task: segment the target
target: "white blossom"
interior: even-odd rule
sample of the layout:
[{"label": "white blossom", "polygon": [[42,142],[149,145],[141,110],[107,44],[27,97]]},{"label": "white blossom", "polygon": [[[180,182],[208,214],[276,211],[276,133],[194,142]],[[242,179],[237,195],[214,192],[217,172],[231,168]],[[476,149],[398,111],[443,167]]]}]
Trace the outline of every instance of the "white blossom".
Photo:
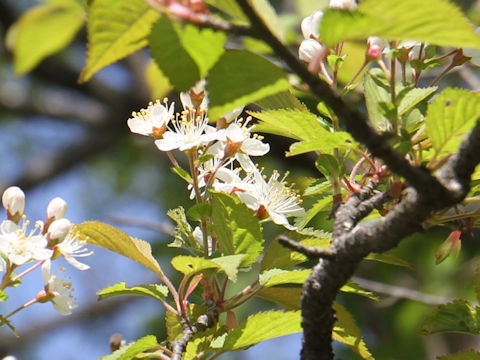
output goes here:
[{"label": "white blossom", "polygon": [[307,63],[310,63],[315,55],[319,52],[324,50],[324,45],[323,45],[316,40],[312,39],[306,39],[301,42],[299,49],[299,59]]},{"label": "white blossom", "polygon": [[63,255],[66,261],[76,268],[80,270],[86,270],[91,267],[81,262],[74,258],[80,257],[84,257],[92,255],[94,251],[89,251],[85,246],[86,242],[79,240],[74,231],[70,231],[64,239],[63,241],[56,245],[56,249]]},{"label": "white blossom", "polygon": [[188,92],[180,92],[180,99],[185,110],[190,110],[194,109],[198,111],[207,111],[208,107],[208,97],[207,93],[205,89],[205,79],[201,79],[201,80],[197,82],[195,86],[191,88]]},{"label": "white blossom", "polygon": [[68,315],[72,313],[72,309],[78,306],[73,302],[71,290],[71,283],[66,282],[62,280],[51,274],[50,270],[51,266],[51,261],[47,260],[42,266],[42,274],[43,280],[45,284],[45,292],[47,293],[47,297],[51,297],[54,307],[58,312],[64,315]]},{"label": "white blossom", "polygon": [[54,241],[59,242],[64,240],[67,235],[71,230],[73,225],[72,224],[69,220],[65,218],[61,218],[51,223],[48,229],[48,238],[52,241]]},{"label": "white blossom", "polygon": [[257,217],[262,218],[270,217],[274,223],[281,225],[291,230],[296,228],[288,223],[287,217],[294,216],[304,216],[305,210],[299,205],[301,201],[296,193],[286,185],[285,176],[279,181],[279,173],[275,171],[266,182],[261,173],[257,170],[248,175],[243,181],[243,189],[241,184],[236,185],[242,190],[234,192],[243,202],[257,213]]},{"label": "white blossom", "polygon": [[147,109],[141,109],[139,113],[133,112],[132,114],[132,118],[128,119],[127,122],[131,132],[147,136],[151,136],[157,139],[162,138],[163,134],[166,130],[169,122],[173,116],[174,110],[174,102],[168,107],[165,100],[165,104],[161,104],[158,100],[154,103],[150,103]]},{"label": "white blossom", "polygon": [[320,37],[319,28],[322,19],[324,14],[323,11],[316,11],[311,15],[303,19],[301,23],[301,30],[304,37],[304,39],[309,39],[313,37],[317,39]]},{"label": "white blossom", "polygon": [[65,217],[67,210],[67,203],[62,198],[58,197],[56,197],[50,201],[47,207],[47,220],[53,221]]},{"label": "white blossom", "polygon": [[20,188],[16,186],[8,187],[4,192],[2,196],[2,202],[3,206],[8,213],[13,216],[21,216],[24,214],[25,206],[25,194]]},{"label": "white blossom", "polygon": [[34,229],[27,234],[27,228],[29,224],[29,220],[24,220],[21,227],[14,222],[9,220],[4,220],[0,226],[0,250],[9,260],[11,262],[17,265],[22,265],[33,259],[38,260],[44,260],[48,259],[52,256],[53,251],[47,248],[48,242],[46,237],[41,234],[44,225],[40,222],[37,222]]}]

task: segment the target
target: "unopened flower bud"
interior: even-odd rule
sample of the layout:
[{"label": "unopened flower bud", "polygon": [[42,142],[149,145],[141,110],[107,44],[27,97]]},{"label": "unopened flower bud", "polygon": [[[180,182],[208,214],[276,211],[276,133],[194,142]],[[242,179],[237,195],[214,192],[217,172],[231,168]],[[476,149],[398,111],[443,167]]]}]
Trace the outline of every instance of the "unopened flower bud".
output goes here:
[{"label": "unopened flower bud", "polygon": [[335,9],[345,10],[349,10],[351,11],[356,10],[357,6],[357,4],[355,0],[330,0],[329,7]]},{"label": "unopened flower bud", "polygon": [[2,203],[7,212],[10,219],[18,222],[20,218],[24,213],[25,207],[25,194],[20,188],[16,186],[12,186],[5,190],[2,197]]},{"label": "unopened flower bud", "polygon": [[324,50],[324,46],[317,41],[313,39],[306,39],[308,40],[303,40],[299,48],[299,59],[307,63],[310,63],[315,55],[320,51]]},{"label": "unopened flower bud", "polygon": [[55,220],[49,227],[48,233],[48,237],[50,241],[54,241],[56,243],[63,241],[72,228],[72,224],[69,220],[65,218],[60,218],[62,219]]},{"label": "unopened flower bud", "polygon": [[375,36],[368,37],[367,44],[366,57],[371,60],[377,60],[381,59],[382,55],[382,54],[388,43],[384,40],[380,38]]},{"label": "unopened flower bud", "polygon": [[126,342],[123,338],[122,334],[118,333],[113,333],[115,334],[112,334],[109,340],[111,351],[113,352],[119,349],[124,345],[126,344]]},{"label": "unopened flower bud", "polygon": [[301,23],[301,30],[303,35],[305,39],[315,38],[319,38],[320,34],[319,33],[319,29],[320,23],[323,17],[323,11],[316,11],[311,15],[303,19]]},{"label": "unopened flower bud", "polygon": [[65,217],[67,209],[67,204],[62,198],[58,197],[57,197],[53,199],[52,199],[48,205],[47,208],[47,220],[57,220]]},{"label": "unopened flower bud", "polygon": [[436,261],[436,265],[442,262],[452,253],[455,258],[457,258],[460,252],[461,248],[461,240],[460,238],[461,234],[461,230],[453,230],[450,234],[446,240],[442,243],[435,253]]}]

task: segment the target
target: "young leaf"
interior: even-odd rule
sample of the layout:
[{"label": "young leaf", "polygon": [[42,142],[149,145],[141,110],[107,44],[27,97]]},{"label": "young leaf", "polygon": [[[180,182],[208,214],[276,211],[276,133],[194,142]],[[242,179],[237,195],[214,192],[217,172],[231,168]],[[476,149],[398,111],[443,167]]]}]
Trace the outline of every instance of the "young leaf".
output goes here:
[{"label": "young leaf", "polygon": [[265,24],[276,37],[281,41],[285,41],[285,30],[282,23],[279,19],[274,9],[268,0],[249,0],[250,4],[251,4],[255,11],[261,18]]},{"label": "young leaf", "polygon": [[454,354],[439,356],[436,358],[439,360],[480,360],[480,352],[472,349],[470,350],[462,351]]},{"label": "young leaf", "polygon": [[377,129],[381,131],[386,131],[390,129],[390,121],[380,110],[379,105],[387,103],[391,101],[390,89],[390,85],[382,70],[378,68],[373,68],[365,73],[363,83],[365,91],[365,100],[370,120]]},{"label": "young leaf", "polygon": [[347,148],[351,147],[354,142],[353,138],[349,133],[341,131],[331,133],[325,130],[324,129],[325,133],[318,134],[319,138],[295,143],[291,145],[289,150],[286,154],[287,157],[301,154],[314,151],[322,153],[333,153],[335,148]]},{"label": "young leaf", "polygon": [[290,85],[287,80],[283,71],[267,60],[261,57],[245,51],[236,51],[231,50],[224,53],[210,71],[207,84],[207,89],[209,93],[210,105],[209,114],[211,119],[215,120],[227,112],[241,105],[247,104],[277,93],[290,89]]},{"label": "young leaf", "polygon": [[430,98],[436,91],[438,87],[432,86],[434,87],[420,88],[413,88],[409,89],[403,97],[402,97],[398,106],[398,112],[400,116],[406,113],[421,102]]},{"label": "young leaf", "polygon": [[147,45],[147,36],[150,32],[152,24],[159,18],[160,14],[154,10],[146,3],[142,0],[119,1],[115,0],[96,0],[91,5],[89,9],[88,28],[88,51],[86,64],[80,75],[79,81],[82,82],[88,81],[96,72],[138,50]]},{"label": "young leaf", "polygon": [[0,301],[6,301],[8,298],[8,296],[4,291],[0,290]]},{"label": "young leaf", "polygon": [[298,310],[302,307],[300,305],[302,290],[302,286],[295,286],[293,287],[280,287],[264,288],[257,293],[257,296],[273,302],[281,306],[285,309],[290,310]]},{"label": "young leaf", "polygon": [[227,37],[221,32],[215,32],[209,29],[205,29],[201,30],[192,25],[183,26],[177,23],[171,21],[167,18],[163,17],[158,20],[153,27],[149,40],[149,44],[152,55],[156,63],[175,88],[183,91],[187,90],[191,87],[207,73],[224,51],[223,46]]},{"label": "young leaf", "polygon": [[333,201],[331,196],[325,196],[317,201],[307,212],[306,215],[301,218],[296,225],[298,227],[302,228],[308,224],[319,212],[324,211],[330,211],[332,206],[332,201]]},{"label": "young leaf", "polygon": [[366,39],[373,34],[388,40],[414,40],[443,46],[480,48],[480,37],[474,33],[474,28],[457,7],[446,0],[426,0],[421,2],[414,0],[393,1],[389,0],[367,0],[360,3],[356,12],[343,11],[330,9],[326,11],[323,17],[320,28],[322,39],[327,45],[332,46],[341,41],[350,40]]},{"label": "young leaf", "polygon": [[381,262],[392,265],[407,267],[411,269],[414,269],[413,265],[405,260],[391,254],[383,254],[371,253],[364,259],[368,260],[372,260]]},{"label": "young leaf", "polygon": [[457,332],[480,336],[480,316],[479,312],[480,308],[478,306],[474,306],[465,300],[455,300],[453,302],[435,307],[434,309],[424,320],[419,331],[420,335],[427,335],[444,332]]},{"label": "young leaf", "polygon": [[85,16],[85,12],[82,6],[76,1],[73,0],[69,1],[64,1],[36,6],[26,12],[8,31],[9,45],[12,49],[14,56],[14,70],[16,75],[23,75],[30,71],[42,61],[46,57],[59,51],[68,45],[73,39],[83,24]]},{"label": "young leaf", "polygon": [[204,203],[199,203],[201,204],[196,204],[191,207],[187,212],[187,216],[192,220],[197,221],[199,221],[208,217],[211,216],[212,210],[210,204]]},{"label": "young leaf", "polygon": [[91,244],[102,247],[125,256],[137,262],[163,277],[163,272],[159,264],[152,256],[150,244],[142,240],[131,237],[119,230],[107,224],[96,221],[87,221],[76,226],[76,230],[80,237],[86,238],[87,241]]},{"label": "young leaf", "polygon": [[225,329],[218,329],[218,325],[214,328],[210,328],[203,332],[200,332],[194,335],[187,345],[184,355],[182,359],[185,360],[191,360],[198,359],[198,354],[202,353],[207,354],[210,352],[215,350],[211,345],[212,341],[219,336],[225,334]]},{"label": "young leaf", "polygon": [[348,281],[341,289],[341,291],[361,295],[367,297],[372,300],[376,301],[380,300],[378,296],[371,292],[363,289],[357,284],[352,281]]},{"label": "young leaf", "polygon": [[[183,334],[183,328],[179,317],[173,313],[167,310],[165,318],[168,342],[172,343],[174,341],[180,338]],[[192,319],[196,320],[201,315],[206,313],[206,308],[204,305],[194,304],[189,304],[188,310],[189,312],[189,319]]]},{"label": "young leaf", "polygon": [[[286,248],[283,246],[275,239],[270,244],[261,262],[260,267],[261,271],[272,269],[289,269],[293,266],[306,261],[307,257],[304,255]],[[321,248],[328,248],[330,242],[329,238],[309,238],[301,241],[302,244],[306,246],[313,246]]]},{"label": "young leaf", "polygon": [[278,285],[291,284],[303,284],[311,273],[310,269],[306,270],[294,270],[277,274],[277,275],[271,277],[262,285],[266,288]]},{"label": "young leaf", "polygon": [[255,126],[255,131],[275,134],[299,140],[315,140],[326,135],[330,134],[327,130],[323,128],[316,115],[308,111],[293,109],[282,109],[278,110],[272,110],[261,112],[251,112],[250,115],[262,121]]},{"label": "young leaf", "polygon": [[227,351],[231,351],[240,350],[258,343],[265,340],[294,333],[301,331],[301,315],[300,311],[270,311],[249,316],[247,320],[230,331],[227,335],[222,350]]},{"label": "young leaf", "polygon": [[243,254],[236,255],[233,255],[209,259],[199,257],[185,256],[178,256],[172,259],[171,263],[174,268],[185,275],[189,276],[207,269],[221,269],[231,281],[235,282],[237,278],[238,268],[242,260],[246,256]]},{"label": "young leaf", "polygon": [[349,346],[364,359],[369,360],[374,360],[365,343],[362,338],[361,334],[352,316],[343,306],[336,302],[335,301],[333,307],[335,311],[337,319],[333,331],[333,339],[343,343]]},{"label": "young leaf", "polygon": [[97,292],[98,298],[99,301],[116,296],[121,295],[136,295],[152,297],[158,300],[164,300],[168,294],[168,289],[166,286],[157,284],[135,286],[130,288],[126,287],[126,282],[121,282],[103,289]]},{"label": "young leaf", "polygon": [[156,337],[152,335],[147,336],[143,337],[135,342],[128,344],[113,352],[112,354],[101,357],[99,360],[129,360],[134,359],[136,355],[138,355],[144,351],[151,349],[157,346],[157,341]]},{"label": "young leaf", "polygon": [[251,210],[236,197],[228,195],[224,193],[214,193],[212,200],[212,213],[213,225],[217,238],[220,251],[225,255],[242,254],[248,255],[242,261],[241,266],[246,267],[254,263],[260,255],[263,250],[263,245],[264,240],[260,223]]},{"label": "young leaf", "polygon": [[297,98],[291,91],[284,91],[277,94],[272,95],[256,101],[255,103],[262,108],[266,110],[292,109],[296,109],[302,111],[308,111],[308,108],[301,102]]},{"label": "young leaf", "polygon": [[446,153],[456,151],[460,142],[465,134],[472,129],[480,115],[480,97],[476,94],[464,89],[457,89],[447,88],[432,102],[428,108],[426,122],[427,128],[427,132],[431,139],[437,158]]}]

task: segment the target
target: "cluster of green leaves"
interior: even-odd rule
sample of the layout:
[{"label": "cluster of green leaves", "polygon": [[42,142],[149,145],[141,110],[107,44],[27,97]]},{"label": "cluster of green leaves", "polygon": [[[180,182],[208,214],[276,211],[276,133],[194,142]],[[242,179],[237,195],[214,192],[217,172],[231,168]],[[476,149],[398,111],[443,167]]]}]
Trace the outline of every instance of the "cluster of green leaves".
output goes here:
[{"label": "cluster of green leaves", "polygon": [[[147,46],[153,59],[145,71],[155,96],[162,97],[173,88],[179,91],[187,90],[203,78],[207,79],[210,119],[215,120],[230,110],[244,104],[257,103],[263,111],[250,113],[260,121],[255,130],[294,139],[286,156],[314,153],[319,174],[303,192],[312,204],[304,218],[297,221],[298,230],[290,235],[305,245],[327,248],[331,240],[328,231],[308,228],[319,214],[329,213],[334,205],[332,195],[341,197],[354,191],[354,185],[374,175],[378,169],[348,178],[346,162],[358,163],[368,153],[350,135],[342,130],[334,113],[323,102],[311,110],[294,96],[306,96],[291,85],[285,71],[262,55],[272,52],[268,43],[244,41],[246,49],[226,50],[227,35],[221,32],[180,23],[158,13],[141,0],[95,0],[87,3],[74,0],[49,0],[27,12],[9,31],[9,44],[15,54],[15,72],[24,75],[45,58],[68,45],[87,18],[88,44],[87,61],[79,79],[86,82],[98,71]],[[166,283],[128,287],[123,282],[99,291],[99,300],[121,295],[137,295],[151,297],[172,309],[181,301],[191,322],[207,310],[203,299],[188,305],[185,299],[192,293],[202,299],[198,286],[214,293],[220,310],[228,313],[241,303],[256,296],[269,300],[284,309],[250,315],[243,322],[217,323],[206,331],[196,334],[188,344],[184,358],[193,359],[199,354],[214,354],[244,349],[266,339],[300,331],[300,307],[301,287],[311,270],[302,266],[307,260],[305,256],[283,248],[276,240],[265,246],[262,226],[252,211],[235,197],[222,193],[214,193],[210,204],[197,204],[185,212],[183,208],[170,209],[169,215],[177,225],[172,246],[190,252],[171,259],[172,267],[184,276],[177,295],[151,251],[148,243],[131,237],[112,227],[98,222],[85,222],[76,229],[92,243],[128,257],[156,273]],[[456,151],[462,138],[474,125],[480,114],[480,99],[477,94],[462,89],[445,89],[439,95],[437,86],[419,87],[412,82],[395,83],[379,68],[366,70],[362,83],[369,120],[378,131],[390,133],[392,145],[419,165],[434,169]],[[441,46],[480,48],[480,39],[461,12],[447,0],[404,0],[400,2],[385,0],[366,0],[361,3],[356,12],[326,10],[320,29],[322,41],[332,48],[341,41],[358,42],[373,34],[392,41],[415,40],[433,45],[424,60],[409,63],[410,68],[426,69],[444,64],[436,59],[434,45]],[[461,331],[478,335],[477,307],[465,301],[459,300],[438,308],[423,324],[422,334],[444,331]],[[162,354],[166,344],[181,338],[180,314],[170,311],[167,316],[168,340],[159,343],[155,337],[147,336],[118,350],[104,359],[126,359],[147,357]],[[373,359],[351,314],[339,304],[335,304],[337,318],[333,338],[348,345],[364,359]],[[207,220],[218,243],[218,250],[208,258],[195,238],[190,222]],[[254,281],[242,292],[225,299],[224,292],[207,288],[216,281],[235,282],[240,271],[255,272]],[[285,29],[267,0],[250,0],[252,5],[279,39],[285,42]],[[234,0],[209,0],[205,2],[231,23],[249,24]],[[378,299],[352,282],[343,286],[342,291]],[[370,259],[405,266],[406,262],[389,255],[371,255]],[[441,358],[446,360],[473,358],[479,354],[471,352]],[[330,58],[330,66],[334,68],[348,65],[338,58]],[[388,173],[382,186],[388,192],[392,179]],[[447,218],[431,219],[432,224],[449,222]],[[342,190],[341,185],[346,179],[353,185]],[[347,51],[355,45],[345,43]],[[473,180],[480,180],[479,172]]]}]

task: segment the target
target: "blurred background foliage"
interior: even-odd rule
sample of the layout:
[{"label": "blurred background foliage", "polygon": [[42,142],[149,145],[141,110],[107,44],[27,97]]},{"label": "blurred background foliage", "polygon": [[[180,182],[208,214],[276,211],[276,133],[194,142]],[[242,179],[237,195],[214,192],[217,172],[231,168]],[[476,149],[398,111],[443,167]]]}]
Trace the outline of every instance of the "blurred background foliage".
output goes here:
[{"label": "blurred background foliage", "polygon": [[[130,133],[125,123],[132,113],[169,90],[169,83],[161,79],[152,65],[147,51],[140,51],[98,73],[87,83],[79,84],[77,80],[86,57],[86,32],[83,28],[68,47],[45,59],[28,74],[20,77],[14,75],[12,54],[6,47],[8,31],[24,12],[39,3],[31,0],[0,0],[0,151],[1,156],[0,189],[16,184],[27,192],[27,214],[32,218],[43,218],[47,202],[55,196],[62,196],[69,204],[68,217],[75,223],[93,219],[112,223],[131,235],[149,241],[162,265],[174,279],[178,276],[169,265],[169,259],[180,253],[178,249],[168,247],[171,226],[165,214],[169,208],[191,204],[184,183],[170,171],[166,157],[155,149],[150,140]],[[474,302],[473,277],[480,260],[477,233],[463,239],[463,248],[459,259],[449,259],[436,267],[434,253],[450,231],[437,228],[405,240],[393,253],[409,262],[411,267],[399,267],[365,260],[358,272],[358,282],[378,291],[380,301],[376,302],[356,295],[342,294],[339,300],[353,313],[374,356],[378,359],[430,359],[468,347],[480,348],[479,340],[468,335],[446,334],[423,337],[417,334],[419,323],[435,303],[462,296]],[[37,306],[20,313],[12,318],[22,337],[16,340],[6,329],[0,329],[0,357],[12,354],[21,359],[94,359],[109,352],[108,338],[117,331],[130,341],[152,332],[160,339],[165,338],[163,309],[148,300],[127,297],[97,303],[95,292],[102,288],[123,280],[132,285],[157,281],[151,273],[131,261],[95,248],[95,255],[88,259],[92,269],[82,273],[71,271],[79,306],[71,317],[58,316],[49,305]],[[285,159],[284,153],[288,146],[284,139],[270,136],[272,152],[261,161],[267,169],[290,170],[292,179],[300,186],[310,177],[320,177],[308,156]],[[328,1],[298,0],[272,0],[287,29],[287,38],[295,52],[300,37],[298,29],[302,18],[325,6]],[[261,357],[288,359],[298,357],[301,334],[265,342],[245,352],[223,356],[234,359]],[[442,86],[460,86],[480,90],[479,71],[466,64],[445,78]],[[363,62],[364,47],[355,44],[346,50],[350,55],[344,67],[345,79],[349,78]],[[480,24],[480,1],[459,0],[455,1],[476,25]],[[21,303],[31,298],[40,288],[40,276],[33,275],[26,280],[30,294],[11,294],[13,303]],[[272,307],[267,301],[257,300],[239,308],[237,316]],[[327,211],[317,216],[312,225],[321,228],[331,227]],[[339,345],[337,352],[342,359],[358,359],[357,355]],[[263,52],[254,41],[228,44]],[[316,112],[316,100],[299,92],[300,99]],[[266,238],[268,242],[276,235],[274,227],[266,226]],[[362,95],[356,92],[349,99],[362,107]],[[249,281],[247,273],[238,280],[239,289]],[[178,104],[178,94],[172,92],[167,96]]]}]

